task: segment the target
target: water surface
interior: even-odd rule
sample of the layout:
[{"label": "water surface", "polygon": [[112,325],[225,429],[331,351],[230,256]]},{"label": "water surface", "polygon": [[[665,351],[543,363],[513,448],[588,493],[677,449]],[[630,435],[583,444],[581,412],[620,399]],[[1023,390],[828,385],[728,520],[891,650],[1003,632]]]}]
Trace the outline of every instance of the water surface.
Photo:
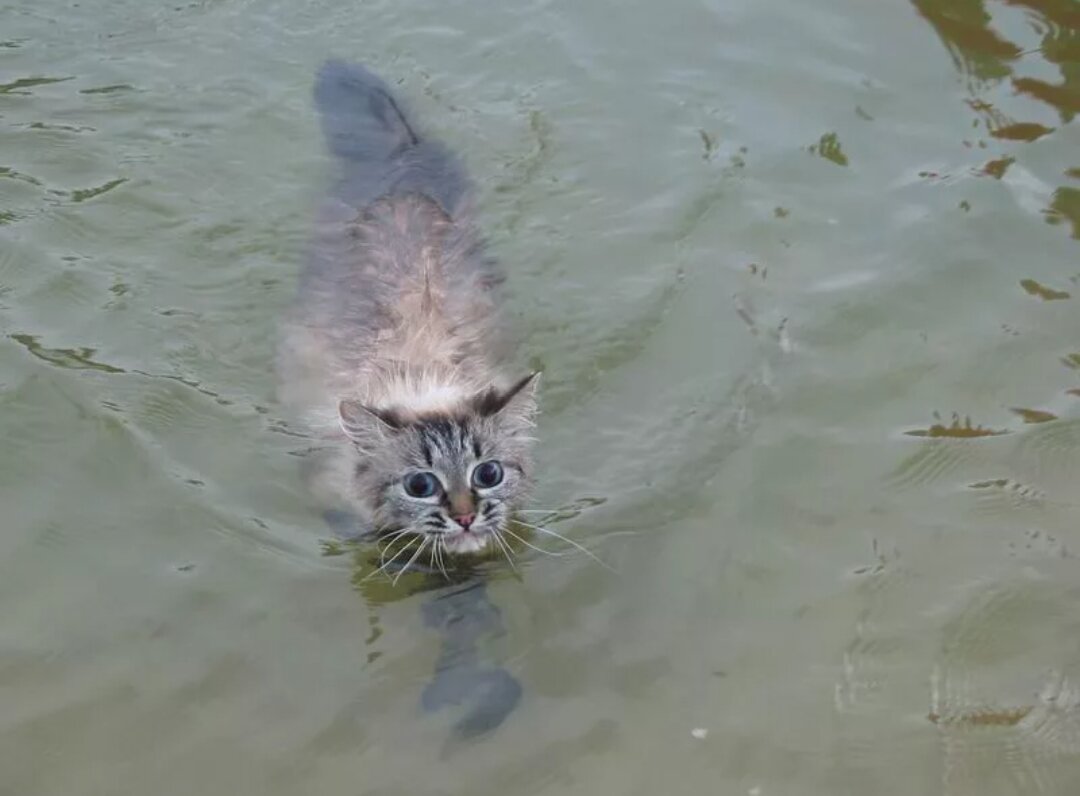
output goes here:
[{"label": "water surface", "polygon": [[[1080,245],[1080,14],[1073,0],[680,0],[674,3],[219,0],[162,3],[41,1],[0,5],[0,792],[6,794],[753,794],[1075,794],[1080,786]],[[272,358],[276,319],[291,295],[314,204],[328,171],[309,98],[312,72],[328,53],[365,61],[401,88],[425,126],[463,152],[479,184],[484,226],[511,276],[510,310],[522,340],[518,364],[544,369],[538,507],[563,510],[552,527],[594,549],[614,573],[577,554],[490,566],[488,591],[506,629],[482,650],[523,684],[522,703],[493,734],[447,751],[451,714],[424,715],[418,702],[440,651],[413,580],[363,582],[367,559],[324,555],[328,530],[301,490],[296,467],[306,444],[275,403]]]}]

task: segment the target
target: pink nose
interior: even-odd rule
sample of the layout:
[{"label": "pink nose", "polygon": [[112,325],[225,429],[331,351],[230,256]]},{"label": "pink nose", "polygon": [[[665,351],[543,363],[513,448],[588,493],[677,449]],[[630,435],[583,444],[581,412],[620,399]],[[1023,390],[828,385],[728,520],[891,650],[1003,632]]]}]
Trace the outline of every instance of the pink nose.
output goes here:
[{"label": "pink nose", "polygon": [[475,519],[475,514],[471,514],[458,515],[454,517],[454,520],[466,530],[468,530]]}]

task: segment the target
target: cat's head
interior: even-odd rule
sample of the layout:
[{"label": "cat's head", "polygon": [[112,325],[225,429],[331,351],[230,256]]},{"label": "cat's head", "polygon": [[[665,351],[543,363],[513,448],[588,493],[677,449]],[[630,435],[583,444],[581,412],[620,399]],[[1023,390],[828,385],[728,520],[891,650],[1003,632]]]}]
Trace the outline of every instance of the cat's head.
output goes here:
[{"label": "cat's head", "polygon": [[342,428],[360,453],[353,483],[361,499],[373,508],[375,522],[380,532],[401,531],[430,538],[431,546],[452,553],[479,552],[496,543],[495,536],[505,528],[512,512],[524,499],[531,481],[530,436],[537,407],[535,389],[538,374],[534,373],[506,389],[487,388],[444,410],[416,412],[403,407],[372,407],[356,401],[343,401],[339,408]]}]

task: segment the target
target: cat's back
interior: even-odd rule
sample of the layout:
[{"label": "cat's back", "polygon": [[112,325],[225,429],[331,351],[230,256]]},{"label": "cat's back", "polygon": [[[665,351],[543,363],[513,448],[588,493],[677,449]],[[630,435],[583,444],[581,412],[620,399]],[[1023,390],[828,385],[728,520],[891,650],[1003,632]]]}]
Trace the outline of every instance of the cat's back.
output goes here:
[{"label": "cat's back", "polygon": [[440,143],[420,136],[383,80],[363,67],[331,60],[317,73],[315,98],[327,144],[336,161],[337,180],[318,213],[296,300],[285,322],[279,362],[282,397],[295,403],[298,392],[315,393],[351,390],[356,379],[394,338],[420,323],[458,336],[441,342],[465,347],[472,355],[494,316],[493,287],[503,279],[494,262],[485,256],[474,226],[469,183],[460,161]]},{"label": "cat's back", "polygon": [[479,300],[490,301],[489,292],[503,278],[486,254],[467,213],[452,219],[435,201],[423,194],[411,193],[384,197],[360,209],[332,198],[320,209],[308,261],[301,277],[296,308],[299,320],[324,331],[325,335],[356,345],[385,336],[388,328],[422,321],[410,315],[423,306],[438,316],[446,316],[450,326],[481,320],[473,317]]}]

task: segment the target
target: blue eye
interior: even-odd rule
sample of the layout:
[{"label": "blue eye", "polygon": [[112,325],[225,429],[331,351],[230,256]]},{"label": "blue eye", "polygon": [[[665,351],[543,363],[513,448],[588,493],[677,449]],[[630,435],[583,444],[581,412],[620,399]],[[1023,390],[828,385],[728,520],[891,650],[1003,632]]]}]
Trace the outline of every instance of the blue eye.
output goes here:
[{"label": "blue eye", "polygon": [[504,472],[500,463],[496,461],[488,461],[482,463],[475,468],[472,474],[473,485],[478,488],[490,488],[496,486],[503,480]]},{"label": "blue eye", "polygon": [[411,496],[417,498],[425,498],[433,496],[439,488],[439,484],[436,478],[432,473],[426,472],[418,472],[410,475],[404,480],[404,486],[407,493]]}]

